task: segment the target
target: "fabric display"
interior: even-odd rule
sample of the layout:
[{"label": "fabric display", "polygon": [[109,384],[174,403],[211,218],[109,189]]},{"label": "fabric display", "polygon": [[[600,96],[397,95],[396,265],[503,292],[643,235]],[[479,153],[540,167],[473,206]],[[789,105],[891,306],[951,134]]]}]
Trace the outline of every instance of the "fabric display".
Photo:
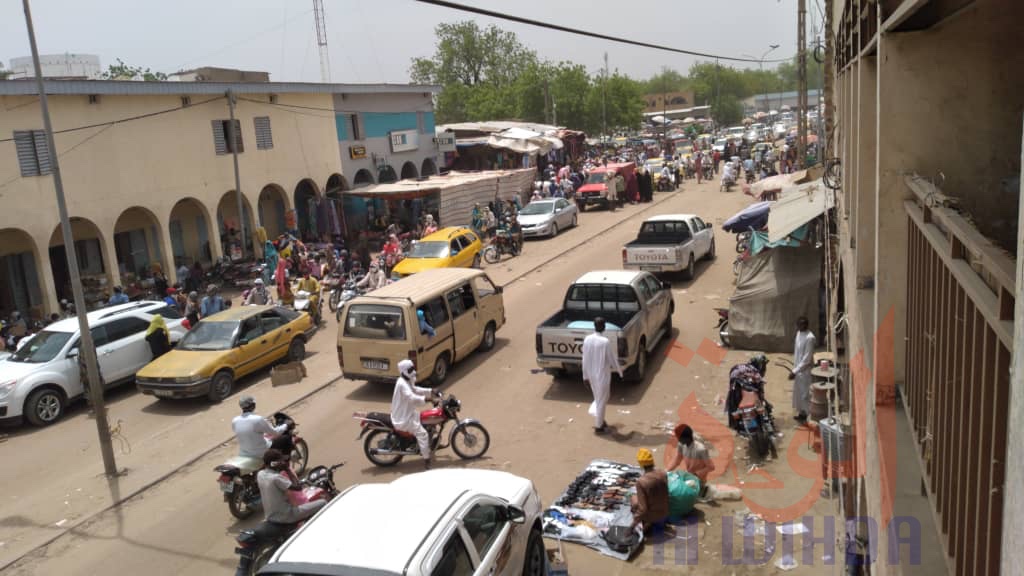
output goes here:
[{"label": "fabric display", "polygon": [[334,198],[326,198],[308,197],[306,201],[304,219],[300,219],[301,228],[300,232],[306,237],[313,238],[319,238],[325,236],[344,236],[345,232],[343,224],[341,200]]},{"label": "fabric display", "polygon": [[631,507],[631,497],[635,492],[635,483],[642,473],[640,467],[599,459],[591,462],[545,512],[543,518],[543,535],[547,538],[582,544],[603,554],[622,560],[628,560],[642,544],[643,535],[639,528],[629,531],[633,518]]}]

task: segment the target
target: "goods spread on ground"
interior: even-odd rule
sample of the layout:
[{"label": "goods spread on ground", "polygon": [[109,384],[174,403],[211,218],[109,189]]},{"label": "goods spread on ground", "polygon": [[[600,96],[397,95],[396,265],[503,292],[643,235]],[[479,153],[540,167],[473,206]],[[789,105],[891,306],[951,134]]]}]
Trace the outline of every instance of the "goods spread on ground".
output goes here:
[{"label": "goods spread on ground", "polygon": [[547,538],[582,544],[603,554],[627,561],[639,547],[642,541],[642,533],[638,530],[627,532],[633,518],[629,499],[635,492],[635,483],[642,473],[640,467],[598,459],[590,463],[544,513],[543,532]]}]

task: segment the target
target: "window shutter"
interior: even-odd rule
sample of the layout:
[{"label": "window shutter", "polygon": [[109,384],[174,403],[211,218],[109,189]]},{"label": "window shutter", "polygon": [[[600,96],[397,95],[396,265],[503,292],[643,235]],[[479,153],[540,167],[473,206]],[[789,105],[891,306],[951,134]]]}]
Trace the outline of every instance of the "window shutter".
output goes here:
[{"label": "window shutter", "polygon": [[264,150],[273,148],[272,131],[269,117],[254,117],[254,124],[256,136],[257,149]]},{"label": "window shutter", "polygon": [[[244,149],[240,120],[236,119],[233,122],[235,135],[234,147],[229,148],[229,151],[233,151],[239,153],[243,153]],[[228,120],[224,124],[225,128],[223,129],[230,135],[230,129],[228,124],[233,121]]]},{"label": "window shutter", "polygon": [[39,168],[36,156],[35,145],[32,131],[14,131],[13,135],[21,176],[26,177],[39,175]]},{"label": "window shutter", "polygon": [[228,153],[226,136],[224,132],[224,122],[220,120],[212,120],[212,126],[215,149],[215,153],[218,155],[223,155]]},{"label": "window shutter", "polygon": [[46,175],[52,173],[51,159],[47,141],[45,135],[45,131],[39,130],[32,131],[34,142],[35,153],[38,166],[38,171],[40,175]]}]

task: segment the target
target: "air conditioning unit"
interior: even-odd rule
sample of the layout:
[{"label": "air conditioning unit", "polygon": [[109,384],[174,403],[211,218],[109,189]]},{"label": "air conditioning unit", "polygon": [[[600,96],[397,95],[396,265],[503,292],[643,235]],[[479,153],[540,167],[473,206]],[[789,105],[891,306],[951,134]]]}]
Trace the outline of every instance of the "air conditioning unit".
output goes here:
[{"label": "air conditioning unit", "polygon": [[833,417],[819,420],[819,427],[822,439],[823,453],[830,463],[836,464],[853,465],[853,454],[854,434],[851,426],[843,423]]}]

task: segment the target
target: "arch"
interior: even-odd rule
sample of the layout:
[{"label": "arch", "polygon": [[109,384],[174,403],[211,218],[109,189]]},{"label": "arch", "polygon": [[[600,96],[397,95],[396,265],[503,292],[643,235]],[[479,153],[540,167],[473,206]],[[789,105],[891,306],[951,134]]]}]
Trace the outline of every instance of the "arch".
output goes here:
[{"label": "arch", "polygon": [[158,218],[147,208],[136,206],[124,210],[115,221],[114,234],[115,259],[121,277],[126,286],[131,282],[151,276],[153,264],[159,264],[162,270],[166,267],[162,237],[162,232]]},{"label": "arch", "polygon": [[297,185],[294,192],[295,218],[295,226],[301,239],[307,241],[318,239],[319,235],[315,210],[315,206],[322,197],[319,189],[312,179],[307,178],[301,180]]},{"label": "arch", "polygon": [[232,259],[238,256],[243,242],[247,256],[252,257],[253,241],[254,234],[252,209],[247,197],[242,195],[244,215],[243,223],[246,234],[242,238],[238,215],[237,194],[232,190],[222,195],[217,208],[217,232],[220,236],[223,255]]},{"label": "arch", "polygon": [[428,176],[437,175],[438,171],[437,170],[436,164],[433,159],[429,158],[425,158],[422,163],[422,166],[420,172],[421,176]]},{"label": "arch", "polygon": [[398,177],[393,167],[386,164],[378,168],[378,181],[381,183],[392,183],[397,181]]},{"label": "arch", "polygon": [[325,188],[325,196],[331,196],[340,197],[342,191],[350,189],[347,179],[342,175],[334,172],[328,179]]},{"label": "arch", "polygon": [[403,164],[401,171],[401,180],[410,179],[416,179],[419,177],[416,166],[412,161],[408,161]]},{"label": "arch", "polygon": [[[104,305],[112,290],[112,282],[107,245],[98,226],[90,220],[79,217],[71,217],[71,224],[73,240],[84,291],[87,309],[94,309]],[[51,269],[53,275],[55,290],[59,299],[73,300],[70,282],[70,274],[67,264],[65,242],[60,225],[56,225],[48,245]]]},{"label": "arch", "polygon": [[[179,200],[172,209],[169,216],[169,233],[174,264],[177,268],[183,266],[191,267],[197,262],[204,266],[213,262],[213,252],[211,244],[211,221],[206,206],[196,198],[186,197]],[[184,279],[178,279],[184,283]]]},{"label": "arch", "polygon": [[[34,240],[26,231],[15,228],[0,229],[0,268],[3,272],[0,276],[0,317],[8,318],[12,311],[17,310],[26,318],[43,316],[42,309],[46,306],[39,273],[39,254]],[[39,314],[31,314],[35,310]]]},{"label": "arch", "polygon": [[683,105],[687,104],[687,101],[685,97],[679,96],[675,96],[677,97],[673,97],[670,101],[670,104],[677,105]]},{"label": "arch", "polygon": [[287,230],[286,223],[286,214],[290,208],[287,194],[281,186],[272,183],[263,187],[258,198],[258,212],[260,225],[265,229],[268,239],[275,239],[281,235]]},{"label": "arch", "polygon": [[373,176],[370,170],[366,169],[361,169],[356,172],[354,177],[353,182],[354,187],[358,187],[363,186],[370,185],[375,183]]}]

